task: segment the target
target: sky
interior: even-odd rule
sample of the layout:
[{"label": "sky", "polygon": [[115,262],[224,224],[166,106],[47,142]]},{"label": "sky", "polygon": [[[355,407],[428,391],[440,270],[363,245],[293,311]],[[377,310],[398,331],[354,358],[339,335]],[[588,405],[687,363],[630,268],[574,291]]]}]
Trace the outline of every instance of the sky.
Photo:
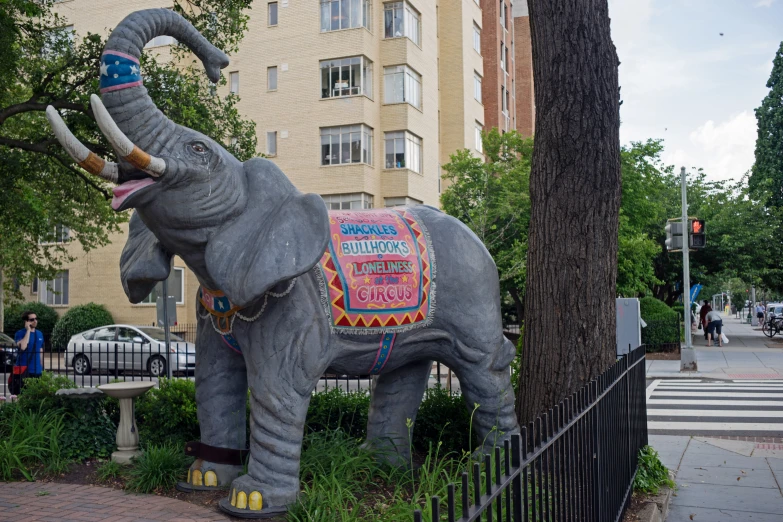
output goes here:
[{"label": "sky", "polygon": [[621,140],[623,144],[655,138],[664,139],[663,162],[690,169],[702,167],[710,180],[739,179],[753,164],[757,129],[754,111],[769,91],[766,86],[772,67],[772,61],[783,39],[783,0],[609,0],[612,34],[621,64],[619,70],[621,90]]}]

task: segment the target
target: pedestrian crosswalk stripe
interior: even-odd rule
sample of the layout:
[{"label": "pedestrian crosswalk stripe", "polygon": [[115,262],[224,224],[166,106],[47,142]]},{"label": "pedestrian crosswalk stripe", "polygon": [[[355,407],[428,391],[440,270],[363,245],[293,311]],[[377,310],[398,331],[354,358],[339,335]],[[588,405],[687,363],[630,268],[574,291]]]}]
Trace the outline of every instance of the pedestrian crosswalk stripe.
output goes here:
[{"label": "pedestrian crosswalk stripe", "polygon": [[745,401],[735,400],[683,399],[652,399],[647,401],[648,407],[648,416],[649,414],[649,406],[662,405],[691,405],[695,406],[702,405],[731,406],[783,406],[783,402],[779,401],[757,401],[747,400]]},{"label": "pedestrian crosswalk stripe", "polygon": [[685,381],[670,379],[658,379],[646,389],[648,426],[649,433],[660,434],[754,436],[780,436],[783,432],[783,381],[740,380],[730,381]]},{"label": "pedestrian crosswalk stripe", "polygon": [[737,423],[715,422],[668,422],[648,421],[648,431],[659,430],[684,431],[684,430],[701,431],[779,431],[783,427],[783,423]]},{"label": "pedestrian crosswalk stripe", "polygon": [[715,409],[705,410],[677,409],[655,408],[648,410],[648,416],[660,417],[677,416],[704,417],[739,417],[758,418],[762,417],[767,418],[783,418],[783,410],[764,411],[752,410],[731,410]]},{"label": "pedestrian crosswalk stripe", "polygon": [[724,392],[695,390],[693,391],[653,391],[653,396],[685,396],[683,397],[694,396],[724,397],[731,398],[778,398],[783,399],[783,393],[762,393],[739,391]]}]

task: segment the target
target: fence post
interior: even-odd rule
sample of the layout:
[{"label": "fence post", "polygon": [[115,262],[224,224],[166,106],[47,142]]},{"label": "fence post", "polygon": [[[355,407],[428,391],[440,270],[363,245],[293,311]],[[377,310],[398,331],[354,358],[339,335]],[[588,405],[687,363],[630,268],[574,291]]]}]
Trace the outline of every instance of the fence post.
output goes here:
[{"label": "fence post", "polygon": [[114,343],[114,374],[115,380],[118,380],[118,343]]}]

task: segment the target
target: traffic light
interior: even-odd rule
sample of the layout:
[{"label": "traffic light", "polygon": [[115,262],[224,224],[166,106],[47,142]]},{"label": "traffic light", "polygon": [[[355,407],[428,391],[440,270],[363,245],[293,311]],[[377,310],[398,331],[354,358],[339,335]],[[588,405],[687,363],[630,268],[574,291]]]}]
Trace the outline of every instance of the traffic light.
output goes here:
[{"label": "traffic light", "polygon": [[683,236],[682,223],[678,221],[668,221],[665,227],[666,237],[665,244],[668,251],[677,250],[681,250],[683,247]]},{"label": "traffic light", "polygon": [[704,248],[706,245],[705,224],[704,220],[698,219],[693,219],[689,221],[689,247],[696,249]]}]

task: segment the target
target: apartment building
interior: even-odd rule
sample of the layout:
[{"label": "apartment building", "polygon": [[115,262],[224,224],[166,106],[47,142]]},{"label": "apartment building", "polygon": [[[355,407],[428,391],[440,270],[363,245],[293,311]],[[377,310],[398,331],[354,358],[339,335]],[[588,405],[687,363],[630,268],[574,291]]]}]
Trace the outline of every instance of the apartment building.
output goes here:
[{"label": "apartment building", "polygon": [[[301,191],[319,193],[331,209],[373,208],[419,203],[438,206],[441,189],[440,168],[457,149],[468,148],[481,155],[480,133],[486,126],[484,92],[498,90],[486,80],[481,48],[482,6],[475,0],[308,0],[299,2],[255,0],[252,7],[245,37],[224,73],[229,81],[222,89],[239,94],[239,113],[255,122],[260,150],[280,167]],[[155,317],[155,292],[141,305],[130,305],[120,287],[119,258],[127,228],[111,239],[113,244],[86,255],[74,251],[78,259],[66,268],[56,281],[40,284],[39,298],[61,309],[91,301],[106,304],[118,322],[151,323]],[[131,11],[170,5],[159,0],[61,0],[56,7],[78,37],[88,32],[105,34]],[[169,284],[177,296],[179,322],[195,323],[195,295],[199,281],[177,257]],[[168,59],[172,38],[158,37],[144,50]]]},{"label": "apartment building", "polygon": [[[480,46],[484,64],[484,79],[488,88],[484,88],[482,98],[485,111],[485,125],[488,130],[496,127],[503,133],[516,128],[515,59],[514,25],[512,21],[512,2],[508,0],[484,0],[482,7],[483,26],[479,36],[481,41]],[[526,0],[518,0],[520,4]]]},{"label": "apartment building", "polygon": [[519,0],[512,6],[513,25],[515,40],[513,48],[515,78],[512,90],[515,94],[516,114],[516,128],[523,136],[532,137],[535,129],[535,106],[530,23],[527,2],[523,0]]}]

